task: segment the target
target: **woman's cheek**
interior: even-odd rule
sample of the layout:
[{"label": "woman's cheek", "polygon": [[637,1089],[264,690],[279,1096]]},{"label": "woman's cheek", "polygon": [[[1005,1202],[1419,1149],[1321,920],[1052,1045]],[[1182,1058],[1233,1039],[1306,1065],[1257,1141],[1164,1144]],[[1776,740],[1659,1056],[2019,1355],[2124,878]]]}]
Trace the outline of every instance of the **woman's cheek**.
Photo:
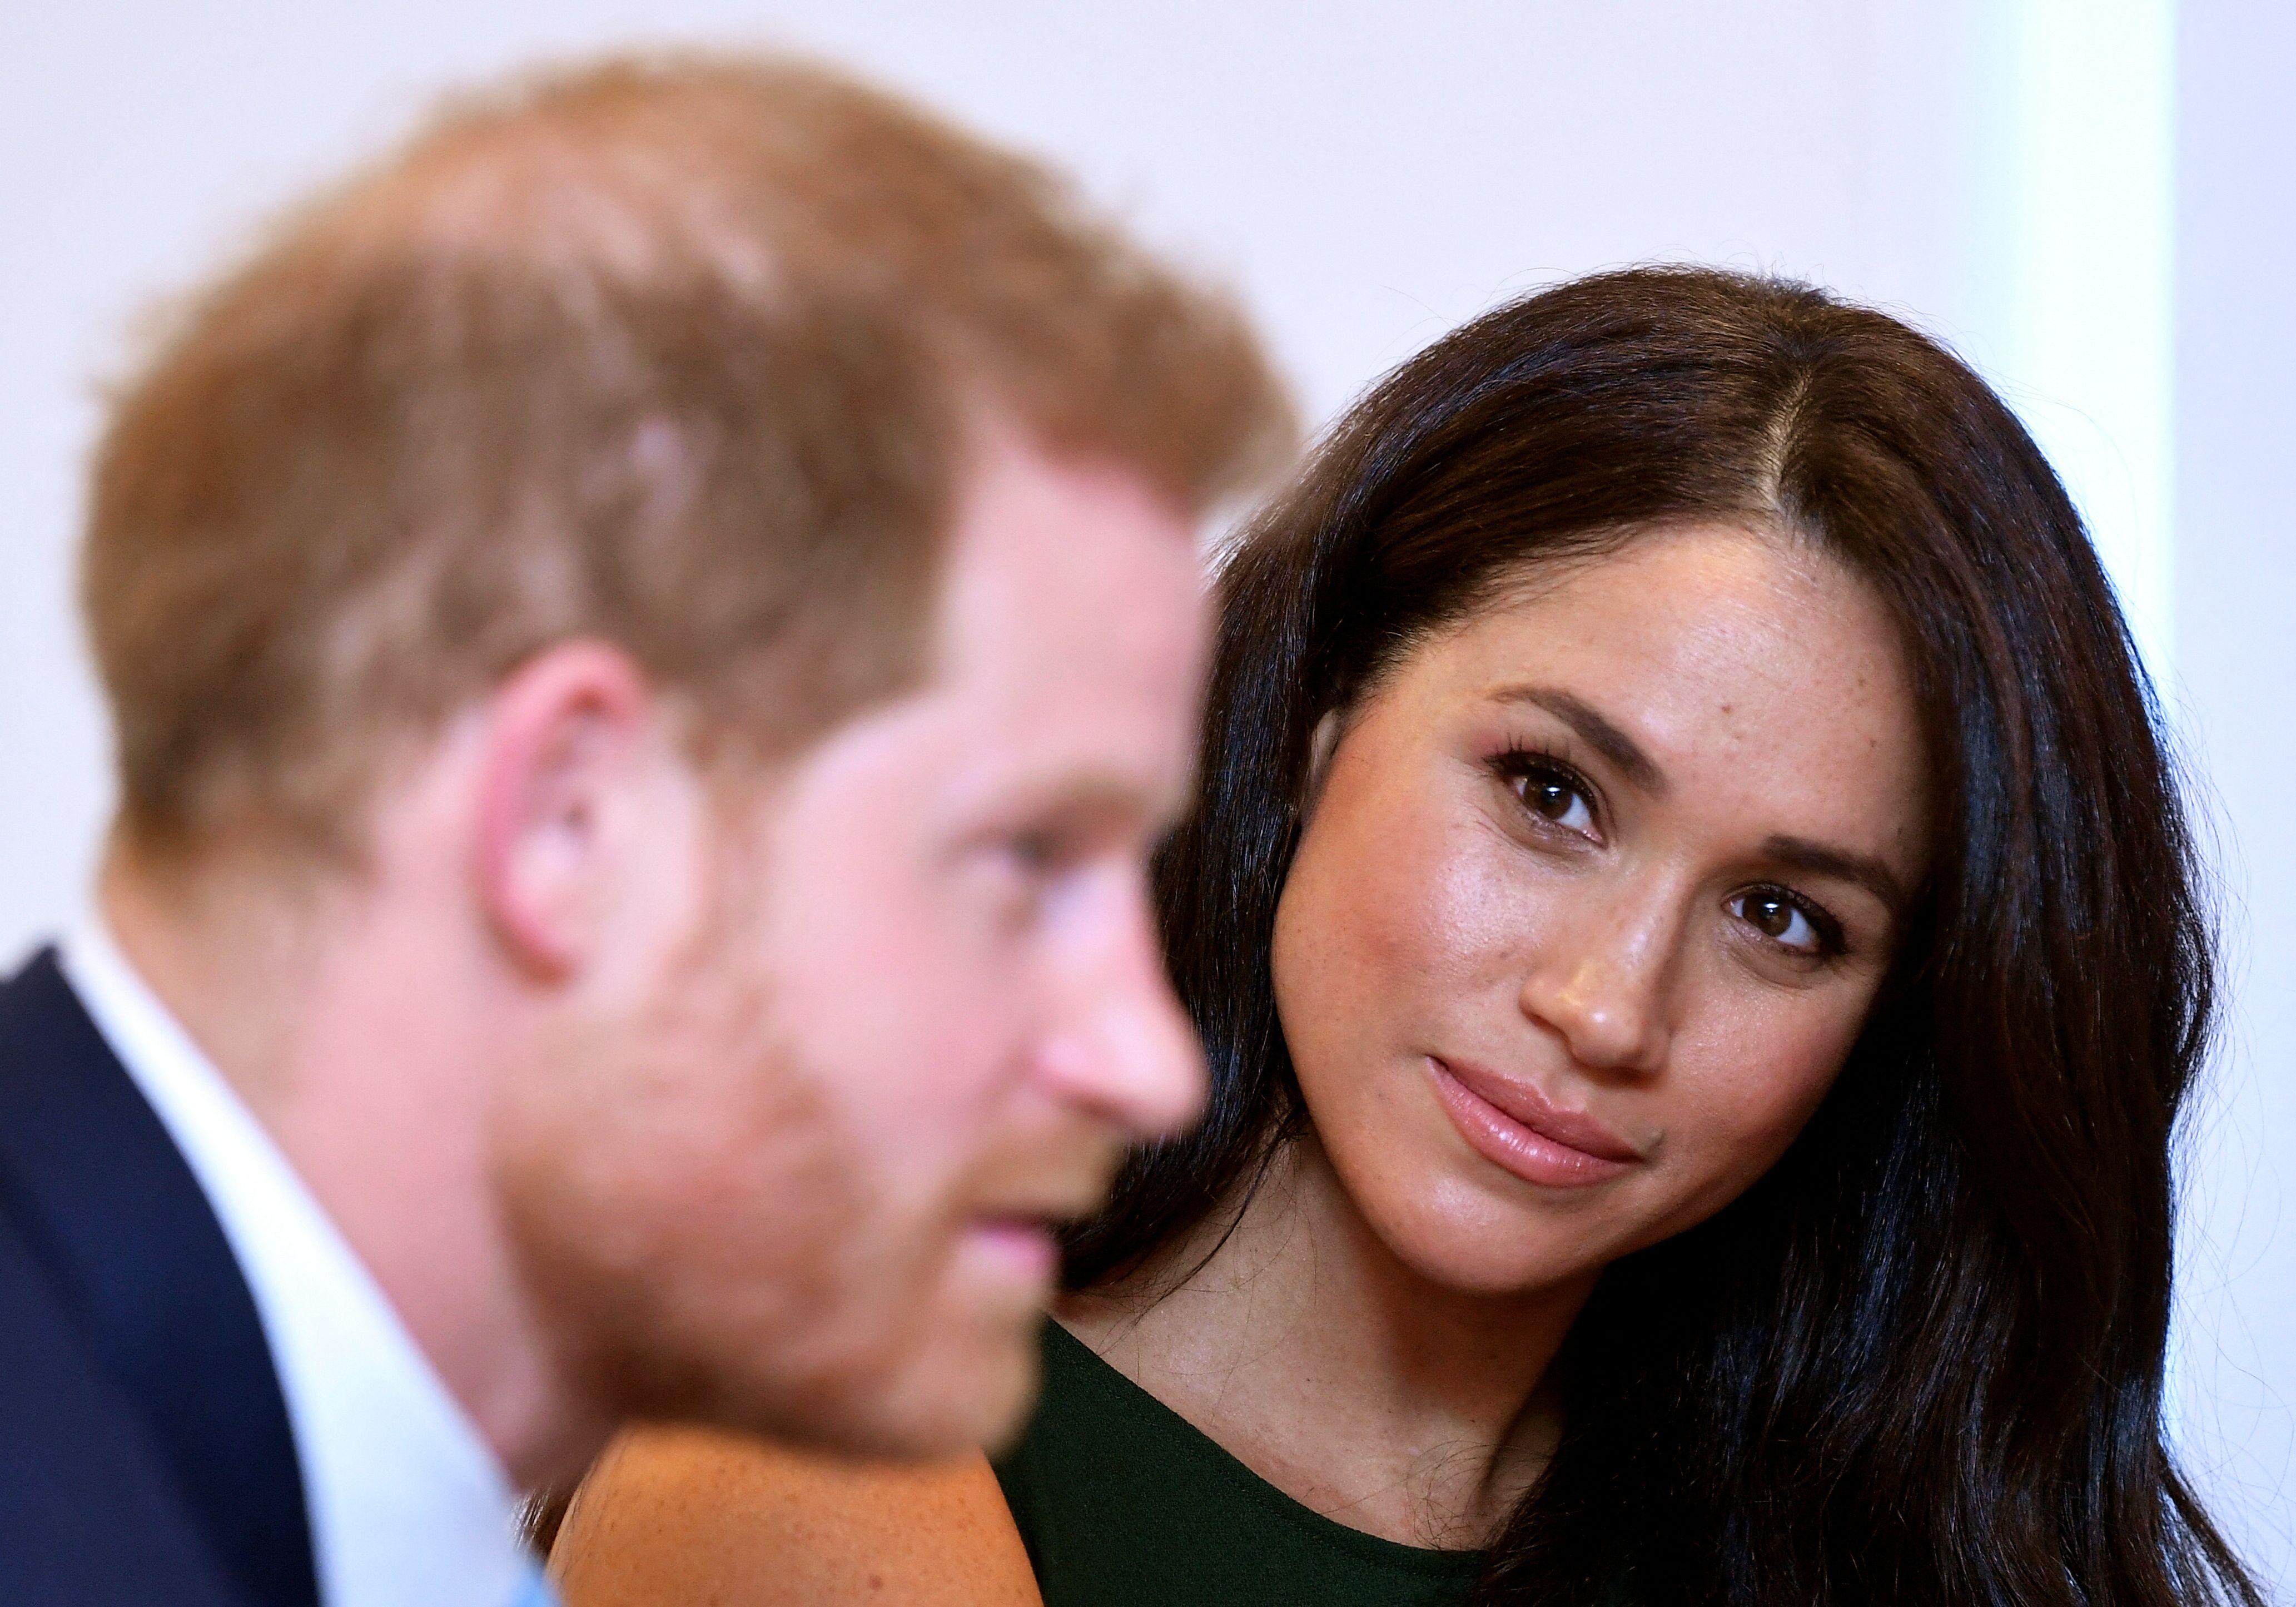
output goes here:
[{"label": "woman's cheek", "polygon": [[[1821,1103],[1836,1078],[1855,1035],[1833,1021],[1786,1022],[1772,1020],[1742,1023],[1744,1036],[1726,1032],[1709,1040],[1706,1075],[1677,1056],[1674,1070],[1677,1086],[1685,1093],[1682,1119],[1670,1136],[1675,1148],[1702,1193],[1720,1190],[1718,1209],[1766,1172],[1792,1144]],[[1748,1053],[1749,1045],[1770,1045],[1769,1053]],[[1726,1052],[1734,1037],[1735,1052]]]},{"label": "woman's cheek", "polygon": [[1387,1000],[1409,1016],[1422,1016],[1452,989],[1482,970],[1481,957],[1513,947],[1508,939],[1525,914],[1478,834],[1419,810],[1391,809],[1376,814],[1366,811],[1315,845],[1315,859],[1302,885],[1300,866],[1278,914],[1278,985],[1288,972],[1298,993],[1311,988],[1345,1010],[1374,1000]]},{"label": "woman's cheek", "polygon": [[1406,876],[1389,881],[1383,900],[1397,914],[1396,947],[1423,978],[1444,993],[1457,992],[1456,1004],[1487,1007],[1486,1001],[1505,1000],[1499,1007],[1511,1012],[1562,890],[1516,847],[1503,840],[1482,820],[1449,820],[1429,831],[1436,849],[1414,857]]}]

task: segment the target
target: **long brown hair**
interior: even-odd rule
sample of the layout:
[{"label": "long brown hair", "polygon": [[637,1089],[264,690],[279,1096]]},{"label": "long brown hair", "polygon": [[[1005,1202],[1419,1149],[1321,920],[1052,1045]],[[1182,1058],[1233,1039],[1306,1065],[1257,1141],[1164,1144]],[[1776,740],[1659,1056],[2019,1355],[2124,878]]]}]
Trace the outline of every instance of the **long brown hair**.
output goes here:
[{"label": "long brown hair", "polygon": [[1216,1093],[1199,1131],[1133,1158],[1110,1211],[1071,1235],[1070,1281],[1097,1282],[1246,1196],[1275,1146],[1306,1120],[1275,1014],[1267,955],[1314,727],[1419,639],[1467,616],[1522,566],[1613,545],[1644,527],[1690,518],[1770,521],[1824,544],[1868,581],[1900,624],[1939,799],[1931,878],[1894,976],[1821,1111],[1768,1176],[1705,1225],[1609,1267],[1558,1360],[1568,1422],[1550,1472],[1513,1515],[1485,1572],[1484,1600],[1808,1603],[2166,1603],[2261,1599],[2171,1464],[2160,1420],[2170,1288],[2173,1127],[2209,1041],[2213,955],[2190,839],[2148,685],[2080,519],[2039,451],[2003,404],[1953,355],[1897,321],[1800,286],[1705,270],[1637,270],[1569,283],[1480,317],[1395,371],[1345,419],[1293,491],[1249,532],[1231,556],[1198,803],[1160,861],[1160,906],[1175,978],[1208,1044]]}]

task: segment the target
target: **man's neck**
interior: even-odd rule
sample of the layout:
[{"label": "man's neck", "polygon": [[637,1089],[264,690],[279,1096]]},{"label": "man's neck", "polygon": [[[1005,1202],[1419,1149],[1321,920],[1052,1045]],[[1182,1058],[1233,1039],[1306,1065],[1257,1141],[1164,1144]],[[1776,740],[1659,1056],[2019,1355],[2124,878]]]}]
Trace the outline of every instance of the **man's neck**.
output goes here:
[{"label": "man's neck", "polygon": [[[1114,1365],[1288,1495],[1347,1525],[1409,1545],[1464,1549],[1487,1544],[1545,1466],[1560,1430],[1560,1413],[1542,1381],[1592,1284],[1516,1297],[1473,1296],[1432,1284],[1396,1259],[1365,1222],[1311,1136],[1292,1144],[1222,1242],[1233,1207],[1218,1211],[1113,1290],[1064,1300],[1060,1319]],[[1211,1259],[1178,1287],[1171,1286],[1210,1250]]]},{"label": "man's neck", "polygon": [[514,1270],[488,1176],[487,1062],[507,1046],[488,1041],[480,963],[419,924],[422,918],[351,881],[309,877],[263,862],[157,865],[117,848],[107,855],[99,882],[99,914],[124,958],[247,1106],[394,1307],[402,1323],[517,1483],[538,1482],[579,1463],[593,1436],[573,1432]]}]

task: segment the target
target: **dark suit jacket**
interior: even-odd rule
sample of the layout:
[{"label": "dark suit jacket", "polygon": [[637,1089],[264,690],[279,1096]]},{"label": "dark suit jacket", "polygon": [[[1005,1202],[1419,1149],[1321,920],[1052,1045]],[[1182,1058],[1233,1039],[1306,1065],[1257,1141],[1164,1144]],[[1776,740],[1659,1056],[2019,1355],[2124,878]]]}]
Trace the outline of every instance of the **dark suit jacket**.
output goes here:
[{"label": "dark suit jacket", "polygon": [[0,1601],[11,1607],[316,1607],[317,1591],[297,1454],[280,1387],[250,1291],[194,1176],[65,980],[50,950],[0,986]]}]

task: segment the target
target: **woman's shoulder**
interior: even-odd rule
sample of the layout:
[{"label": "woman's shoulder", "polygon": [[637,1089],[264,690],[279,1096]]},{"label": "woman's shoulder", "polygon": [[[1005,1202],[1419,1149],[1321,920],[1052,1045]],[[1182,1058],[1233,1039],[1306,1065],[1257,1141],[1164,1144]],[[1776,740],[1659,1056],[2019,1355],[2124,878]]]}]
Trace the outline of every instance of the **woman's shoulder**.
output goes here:
[{"label": "woman's shoulder", "polygon": [[643,1429],[624,1433],[602,1457],[576,1496],[552,1549],[550,1571],[567,1607],[634,1607],[669,1601],[710,1601],[729,1607],[767,1607],[780,1603],[970,1603],[977,1607],[1037,1607],[1039,1599],[1027,1557],[995,1478],[983,1456],[924,1467],[848,1462],[793,1452],[754,1439],[693,1429]]}]

